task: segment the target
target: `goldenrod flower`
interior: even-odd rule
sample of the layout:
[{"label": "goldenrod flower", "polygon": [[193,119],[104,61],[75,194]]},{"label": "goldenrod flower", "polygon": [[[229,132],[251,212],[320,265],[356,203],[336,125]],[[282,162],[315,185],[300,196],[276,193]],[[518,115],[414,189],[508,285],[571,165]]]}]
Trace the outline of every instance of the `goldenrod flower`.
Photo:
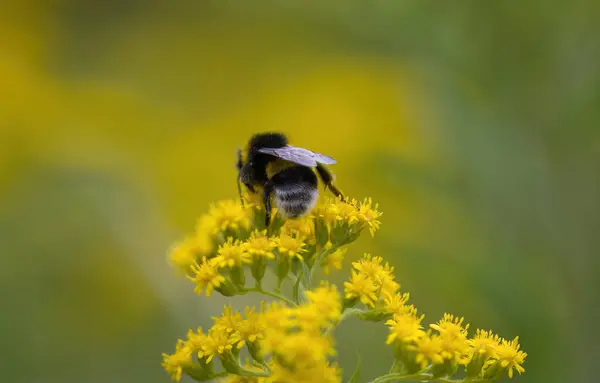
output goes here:
[{"label": "goldenrod flower", "polygon": [[216,205],[211,205],[207,214],[200,218],[197,225],[197,232],[202,232],[209,231],[212,236],[216,235],[220,233],[226,233],[229,235],[241,229],[247,230],[251,227],[250,218],[250,214],[249,210],[243,207],[239,201],[235,200],[226,200],[218,202]]},{"label": "goldenrod flower", "polygon": [[411,314],[402,314],[398,315],[394,315],[393,319],[387,321],[386,324],[389,326],[390,330],[386,343],[390,344],[394,342],[405,343],[415,342],[424,336],[425,336],[421,322],[424,316],[418,316]]},{"label": "goldenrod flower", "polygon": [[324,271],[326,275],[329,275],[333,269],[339,270],[342,268],[342,264],[344,257],[345,253],[347,252],[347,248],[339,248],[333,252],[326,255],[322,265]]},{"label": "goldenrod flower", "polygon": [[247,239],[243,246],[244,246],[247,252],[256,258],[261,258],[276,259],[273,251],[277,244],[277,242],[267,236],[266,229],[262,231],[256,231],[252,232],[251,236]]},{"label": "goldenrod flower", "polygon": [[499,336],[492,333],[492,331],[488,331],[477,329],[475,336],[471,339],[467,341],[471,348],[474,355],[478,355],[487,358],[497,358],[497,350],[500,344],[500,340]]},{"label": "goldenrod flower", "polygon": [[196,332],[190,329],[187,334],[187,344],[194,354],[196,354],[202,350],[202,346],[206,340],[207,335],[203,331],[199,326]]},{"label": "goldenrod flower", "polygon": [[[447,380],[456,382],[497,380],[505,374],[512,378],[514,369],[521,374],[527,354],[520,350],[518,338],[508,342],[489,331],[477,330],[473,338],[468,338],[469,324],[462,318],[446,313],[441,320],[424,328],[423,317],[409,301],[409,293],[399,293],[400,285],[396,280],[393,267],[381,257],[367,254],[353,264],[349,280],[344,283],[343,300],[335,285],[322,280],[320,285],[315,282],[315,268],[322,267],[327,276],[333,269],[341,269],[347,247],[367,228],[372,236],[379,228],[381,214],[377,204],[368,198],[362,201],[325,198],[315,207],[310,215],[291,220],[276,215],[266,231],[262,194],[245,195],[246,207],[237,201],[222,201],[210,207],[209,212],[198,220],[196,232],[173,247],[169,253],[170,262],[185,273],[194,284],[196,293],[210,295],[215,290],[226,296],[260,293],[276,299],[266,308],[245,307],[243,315],[227,304],[219,317],[213,317],[214,324],[206,334],[201,328],[188,331],[186,341],[178,340],[174,355],[163,354],[163,366],[173,380],[179,381],[184,373],[198,382],[224,377],[223,383],[341,383],[341,370],[331,360],[335,353],[333,331],[344,319],[354,315],[363,321],[385,322],[389,331],[385,343],[392,344],[397,361],[389,374],[373,381],[404,380],[410,378],[417,381]],[[266,290],[261,282],[271,264],[279,283],[274,290]],[[248,268],[256,281],[255,287],[246,287],[246,272]],[[243,366],[239,361],[243,346],[250,359]],[[353,308],[359,301],[368,308]],[[291,297],[285,295],[290,289],[293,293]]]},{"label": "goldenrod flower", "polygon": [[442,319],[435,324],[430,324],[430,327],[434,329],[443,334],[454,336],[466,336],[469,327],[469,323],[463,326],[464,318],[460,316],[460,318],[448,313],[445,313]]},{"label": "goldenrod flower", "polygon": [[357,262],[352,263],[353,268],[362,273],[366,275],[378,284],[381,285],[382,280],[389,278],[390,274],[392,273],[393,269],[388,263],[383,261],[382,257],[378,256],[373,257],[369,254],[365,253],[363,257]]},{"label": "goldenrod flower", "polygon": [[408,302],[410,295],[407,293],[402,294],[398,293],[387,297],[384,299],[385,309],[387,313],[394,314],[399,314],[410,313],[410,307],[405,304]]},{"label": "goldenrod flower", "polygon": [[217,328],[222,331],[229,335],[235,333],[238,329],[240,325],[243,320],[241,315],[238,311],[233,310],[231,306],[225,306],[223,312],[220,317],[213,317],[214,322],[213,328]]},{"label": "goldenrod flower", "polygon": [[277,349],[272,351],[282,360],[284,365],[289,366],[293,365],[295,369],[307,369],[312,367],[327,360],[328,357],[336,353],[329,340],[322,336],[314,336],[313,334],[305,332],[286,333],[286,335]]},{"label": "goldenrod flower", "polygon": [[273,365],[270,372],[271,375],[268,380],[269,383],[341,383],[341,375],[338,367],[325,362],[321,362],[309,368],[301,369],[291,369],[278,364]]},{"label": "goldenrod flower", "polygon": [[442,356],[442,341],[438,335],[432,335],[428,333],[415,341],[415,345],[408,348],[412,350],[416,353],[415,362],[420,365],[421,369],[425,368],[430,362],[434,364],[440,364],[444,363],[444,359]]},{"label": "goldenrod flower", "polygon": [[199,356],[206,358],[206,362],[210,362],[215,356],[220,357],[230,353],[235,344],[241,348],[240,337],[236,334],[229,334],[219,327],[212,327],[209,332],[199,353]]},{"label": "goldenrod flower", "polygon": [[183,340],[179,339],[177,343],[175,353],[171,355],[163,353],[162,355],[163,359],[162,365],[166,372],[170,375],[172,380],[179,382],[182,376],[183,368],[187,367],[192,365],[192,351]]},{"label": "goldenrod flower", "polygon": [[201,264],[195,263],[190,267],[193,274],[193,277],[188,276],[189,279],[197,285],[194,290],[198,295],[202,295],[202,292],[205,291],[206,295],[210,296],[214,288],[218,288],[221,284],[225,282],[225,278],[219,273],[217,264],[215,259],[208,259],[204,257]]},{"label": "goldenrod flower", "polygon": [[303,238],[309,241],[315,241],[314,228],[314,224],[312,219],[309,215],[295,219],[286,220],[281,229],[281,232]]},{"label": "goldenrod flower", "polygon": [[340,296],[335,285],[329,285],[325,284],[315,290],[306,292],[310,305],[323,319],[331,321],[337,321],[341,314],[341,305]]},{"label": "goldenrod flower", "polygon": [[252,261],[252,257],[249,252],[247,252],[245,247],[238,240],[234,241],[230,236],[226,243],[222,244],[219,248],[217,252],[217,256],[214,258],[214,262],[220,267],[224,267],[231,268],[238,266],[242,266],[245,264],[250,264]]},{"label": "goldenrod flower", "polygon": [[294,237],[283,232],[276,240],[278,250],[280,254],[288,257],[291,259],[295,257],[299,259],[299,260],[303,260],[302,253],[306,251],[304,248],[305,244],[300,237]]},{"label": "goldenrod flower", "polygon": [[265,327],[265,321],[262,312],[257,313],[255,308],[246,307],[244,311],[245,317],[239,324],[237,328],[240,336],[242,340],[246,342],[253,343],[264,338]]},{"label": "goldenrod flower", "polygon": [[169,252],[169,257],[170,263],[177,267],[185,273],[189,272],[192,265],[197,261],[196,246],[196,242],[194,238],[188,237],[183,240],[172,247]]},{"label": "goldenrod flower", "polygon": [[527,355],[526,353],[520,350],[520,345],[518,342],[518,336],[511,341],[503,339],[501,343],[497,348],[497,363],[502,369],[507,369],[509,378],[513,378],[513,368],[520,374],[526,370],[522,366]]},{"label": "goldenrod flower", "polygon": [[348,300],[352,300],[358,298],[364,304],[371,307],[374,307],[377,300],[376,292],[377,288],[374,282],[368,275],[354,271],[352,271],[350,282],[344,282],[345,298]]},{"label": "goldenrod flower", "polygon": [[374,233],[378,230],[380,226],[380,222],[378,219],[381,217],[382,213],[378,211],[378,204],[372,205],[372,201],[371,198],[366,198],[360,203],[359,208],[359,213],[358,215],[360,222],[368,226],[371,236],[374,236]]}]

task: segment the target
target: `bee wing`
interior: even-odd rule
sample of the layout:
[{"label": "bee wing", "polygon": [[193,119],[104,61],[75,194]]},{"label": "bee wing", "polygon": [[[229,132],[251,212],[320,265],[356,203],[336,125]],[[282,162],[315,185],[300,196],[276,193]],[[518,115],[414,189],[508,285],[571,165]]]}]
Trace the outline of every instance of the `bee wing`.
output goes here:
[{"label": "bee wing", "polygon": [[313,152],[307,149],[291,146],[286,146],[281,148],[264,148],[258,149],[259,152],[272,155],[285,160],[296,163],[300,165],[312,167],[316,167],[317,163],[330,164],[336,163],[336,160],[328,156],[318,153]]}]

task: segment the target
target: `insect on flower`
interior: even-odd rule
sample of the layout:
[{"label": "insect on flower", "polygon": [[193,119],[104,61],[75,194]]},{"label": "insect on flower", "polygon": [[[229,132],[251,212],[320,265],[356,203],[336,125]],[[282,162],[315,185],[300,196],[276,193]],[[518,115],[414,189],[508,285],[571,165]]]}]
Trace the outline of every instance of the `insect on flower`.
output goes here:
[{"label": "insect on flower", "polygon": [[244,157],[241,150],[238,150],[237,166],[238,172],[238,190],[243,203],[241,183],[252,193],[258,193],[258,188],[262,187],[263,193],[263,201],[266,212],[266,226],[270,224],[271,212],[271,195],[273,194],[276,206],[281,213],[288,218],[296,218],[307,214],[316,204],[318,197],[318,176],[324,184],[336,197],[344,199],[342,192],[333,185],[333,175],[324,165],[335,164],[336,160],[328,156],[302,148],[289,145],[287,137],[279,133],[262,133],[252,136],[247,145]]}]

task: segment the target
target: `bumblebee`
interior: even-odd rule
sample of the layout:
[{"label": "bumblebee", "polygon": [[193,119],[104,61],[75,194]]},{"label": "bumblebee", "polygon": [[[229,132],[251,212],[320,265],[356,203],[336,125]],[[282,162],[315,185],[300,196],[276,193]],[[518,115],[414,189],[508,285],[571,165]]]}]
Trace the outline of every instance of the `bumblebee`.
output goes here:
[{"label": "bumblebee", "polygon": [[242,149],[238,149],[236,166],[238,170],[238,191],[243,203],[241,182],[252,193],[258,193],[258,188],[262,187],[264,204],[266,212],[266,226],[269,226],[272,208],[271,204],[272,196],[280,213],[287,218],[296,218],[306,214],[314,207],[318,198],[318,177],[324,184],[336,197],[344,199],[343,195],[333,184],[333,175],[324,165],[336,164],[336,160],[328,156],[302,148],[289,145],[287,137],[280,133],[262,133],[252,136],[247,145],[245,162],[242,153]]}]

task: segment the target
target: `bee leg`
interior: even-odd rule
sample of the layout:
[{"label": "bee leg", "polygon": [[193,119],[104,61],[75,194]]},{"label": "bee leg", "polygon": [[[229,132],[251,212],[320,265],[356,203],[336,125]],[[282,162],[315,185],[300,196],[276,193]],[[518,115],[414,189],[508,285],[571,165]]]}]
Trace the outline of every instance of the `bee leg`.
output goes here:
[{"label": "bee leg", "polygon": [[241,149],[237,148],[237,156],[236,167],[238,171],[237,184],[238,192],[239,196],[242,206],[244,206],[244,200],[242,192],[240,172],[243,166],[242,155]]},{"label": "bee leg", "polygon": [[238,192],[242,207],[243,206],[245,205],[243,196],[242,191],[241,183],[239,175],[238,174],[237,180],[237,184]]},{"label": "bee leg", "polygon": [[271,206],[271,195],[273,188],[273,184],[271,181],[267,181],[264,185],[263,192],[263,200],[265,208],[265,227],[269,227],[270,222],[271,218],[272,207]]},{"label": "bee leg", "polygon": [[237,156],[236,167],[239,173],[243,166],[242,153],[241,149],[238,148],[237,151]]},{"label": "bee leg", "polygon": [[346,201],[346,200],[342,192],[338,188],[333,185],[333,175],[326,167],[319,163],[317,163],[317,172],[319,176],[323,182],[326,188],[328,188],[336,197],[341,199],[342,201]]}]

